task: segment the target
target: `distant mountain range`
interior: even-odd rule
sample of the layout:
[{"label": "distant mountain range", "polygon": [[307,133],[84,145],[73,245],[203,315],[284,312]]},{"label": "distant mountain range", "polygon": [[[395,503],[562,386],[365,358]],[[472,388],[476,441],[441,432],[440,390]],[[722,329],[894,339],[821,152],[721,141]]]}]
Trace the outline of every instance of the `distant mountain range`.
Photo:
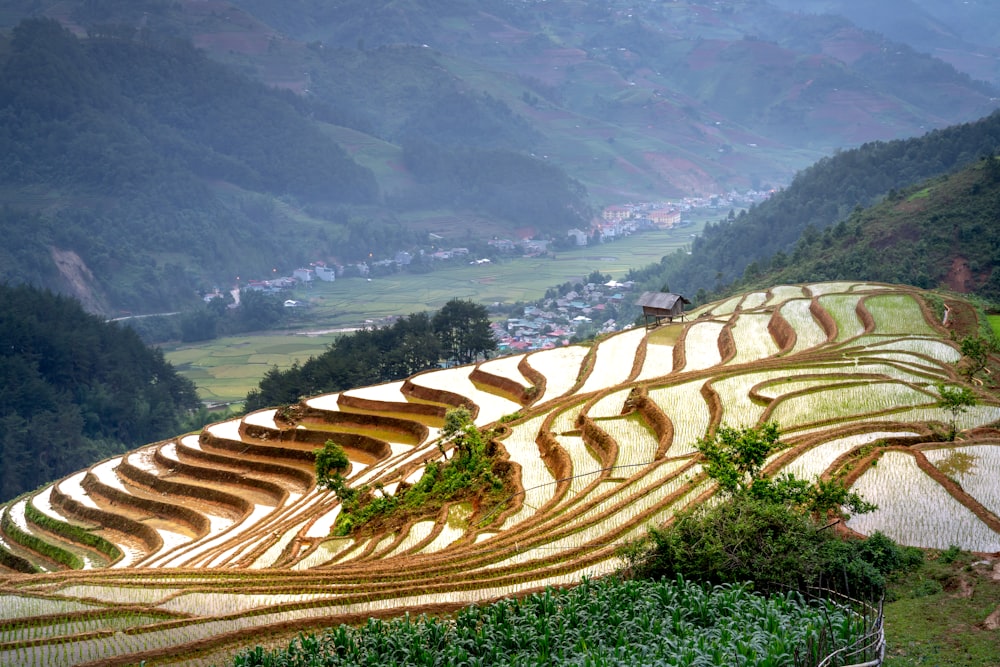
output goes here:
[{"label": "distant mountain range", "polygon": [[[0,10],[0,26],[10,29],[0,41],[0,111],[4,118],[0,227],[13,242],[4,250],[3,279],[31,282],[74,294],[97,312],[147,312],[184,303],[195,289],[309,261],[352,261],[425,241],[427,235],[559,234],[587,223],[602,205],[785,184],[800,169],[840,148],[905,137],[984,116],[997,106],[998,92],[980,66],[972,76],[907,44],[920,40],[915,28],[892,40],[840,15],[792,12],[781,2],[532,2],[453,0],[235,2],[14,0]],[[970,20],[958,24],[957,39],[940,41],[955,54],[996,61]],[[59,33],[38,17],[54,19],[71,32]],[[924,0],[921,11],[932,17],[935,3]],[[824,10],[824,3],[812,2],[799,9]]]}]

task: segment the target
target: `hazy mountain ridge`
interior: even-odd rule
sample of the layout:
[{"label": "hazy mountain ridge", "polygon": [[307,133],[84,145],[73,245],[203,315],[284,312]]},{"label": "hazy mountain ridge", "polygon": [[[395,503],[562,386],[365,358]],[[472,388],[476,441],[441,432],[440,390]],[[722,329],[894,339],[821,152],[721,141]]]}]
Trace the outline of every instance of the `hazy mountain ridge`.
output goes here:
[{"label": "hazy mountain ridge", "polygon": [[[175,306],[197,287],[313,260],[351,261],[420,241],[406,221],[442,211],[487,235],[520,227],[554,235],[581,225],[604,203],[775,185],[835,147],[902,136],[980,116],[996,105],[989,88],[944,65],[831,17],[801,19],[766,4],[626,3],[400,2],[181,2],[16,3],[0,14],[0,25],[30,14],[54,16],[82,38],[61,54],[72,66],[38,69],[28,98],[9,93],[14,132],[3,137],[10,183],[0,194],[7,229],[20,230],[5,277],[67,289],[47,256],[53,249],[75,252],[94,276],[93,302],[141,312]],[[59,53],[18,54],[15,43],[0,50],[9,59],[7,91],[20,91],[27,71]],[[241,73],[295,93],[278,95],[197,61],[184,40]],[[917,81],[900,74],[915,68],[922,73]]]}]

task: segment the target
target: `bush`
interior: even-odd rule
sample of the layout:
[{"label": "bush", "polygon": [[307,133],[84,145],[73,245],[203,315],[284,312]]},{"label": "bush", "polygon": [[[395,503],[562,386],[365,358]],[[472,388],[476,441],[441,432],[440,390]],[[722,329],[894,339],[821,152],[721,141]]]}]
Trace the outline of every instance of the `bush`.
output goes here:
[{"label": "bush", "polygon": [[651,529],[648,541],[623,553],[636,575],[644,578],[683,577],[714,584],[752,581],[757,589],[825,587],[856,597],[876,598],[884,592],[887,580],[894,572],[912,568],[923,559],[919,550],[900,547],[880,532],[865,540],[843,540],[821,528],[808,515],[786,505],[741,494],[712,507],[702,507],[679,515],[673,525],[664,529]]}]

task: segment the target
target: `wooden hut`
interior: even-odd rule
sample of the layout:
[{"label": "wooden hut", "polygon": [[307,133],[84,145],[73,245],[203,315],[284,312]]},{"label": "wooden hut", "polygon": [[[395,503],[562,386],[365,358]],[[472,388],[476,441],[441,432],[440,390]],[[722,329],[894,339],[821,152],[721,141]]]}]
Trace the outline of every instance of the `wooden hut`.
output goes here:
[{"label": "wooden hut", "polygon": [[671,322],[676,318],[684,319],[683,305],[692,303],[681,295],[667,292],[644,292],[635,303],[642,307],[647,329],[659,325],[664,318]]}]

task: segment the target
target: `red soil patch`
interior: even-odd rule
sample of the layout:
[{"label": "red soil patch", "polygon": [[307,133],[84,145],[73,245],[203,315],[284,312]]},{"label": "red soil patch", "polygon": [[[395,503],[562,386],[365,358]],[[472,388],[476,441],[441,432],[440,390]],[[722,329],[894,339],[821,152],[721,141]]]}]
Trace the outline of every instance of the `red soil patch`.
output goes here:
[{"label": "red soil patch", "polygon": [[961,293],[968,293],[977,286],[967,260],[962,257],[954,257],[950,268],[944,279],[945,284],[952,290]]},{"label": "red soil patch", "polygon": [[698,165],[687,159],[654,152],[645,152],[643,157],[649,166],[662,178],[681,191],[708,192],[713,191],[717,184],[714,178]]},{"label": "red soil patch", "polygon": [[711,68],[716,66],[719,54],[727,47],[728,42],[717,40],[703,40],[688,54],[687,63],[690,68],[695,71],[699,71]]}]

